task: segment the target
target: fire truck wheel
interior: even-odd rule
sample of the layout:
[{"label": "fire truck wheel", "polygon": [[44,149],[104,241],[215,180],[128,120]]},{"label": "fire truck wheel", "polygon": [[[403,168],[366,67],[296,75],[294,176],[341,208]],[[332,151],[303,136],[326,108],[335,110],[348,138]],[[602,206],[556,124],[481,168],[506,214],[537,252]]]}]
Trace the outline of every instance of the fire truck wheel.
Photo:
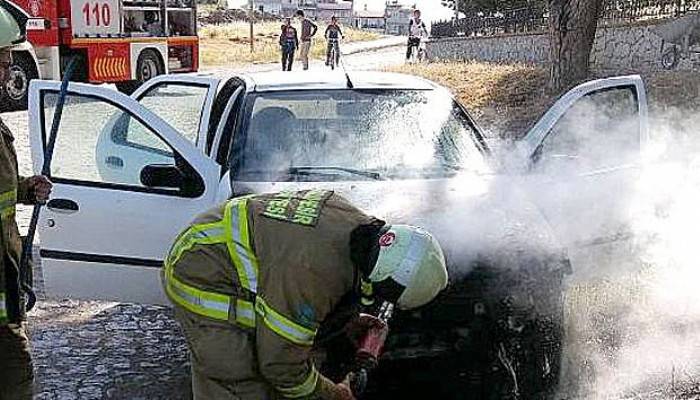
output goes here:
[{"label": "fire truck wheel", "polygon": [[137,61],[136,80],[131,81],[117,82],[116,85],[118,90],[126,94],[131,94],[142,84],[146,81],[164,73],[163,63],[158,53],[153,50],[148,49],[141,52]]},{"label": "fire truck wheel", "polygon": [[38,78],[38,73],[32,57],[24,53],[16,52],[13,55],[13,62],[10,68],[10,77],[5,86],[1,88],[0,95],[0,104],[3,104],[2,108],[6,110],[22,110],[27,108],[29,81]]}]

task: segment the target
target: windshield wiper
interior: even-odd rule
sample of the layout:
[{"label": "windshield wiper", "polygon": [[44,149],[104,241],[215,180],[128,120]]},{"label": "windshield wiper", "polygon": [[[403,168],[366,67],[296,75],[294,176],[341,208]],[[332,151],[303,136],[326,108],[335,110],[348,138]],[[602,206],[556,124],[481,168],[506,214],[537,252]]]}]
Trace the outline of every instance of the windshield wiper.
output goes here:
[{"label": "windshield wiper", "polygon": [[377,172],[367,171],[343,167],[323,166],[298,166],[294,167],[290,167],[287,172],[292,175],[302,175],[306,173],[310,173],[328,171],[338,171],[345,172],[351,174],[370,178],[374,180],[382,180],[381,175]]}]

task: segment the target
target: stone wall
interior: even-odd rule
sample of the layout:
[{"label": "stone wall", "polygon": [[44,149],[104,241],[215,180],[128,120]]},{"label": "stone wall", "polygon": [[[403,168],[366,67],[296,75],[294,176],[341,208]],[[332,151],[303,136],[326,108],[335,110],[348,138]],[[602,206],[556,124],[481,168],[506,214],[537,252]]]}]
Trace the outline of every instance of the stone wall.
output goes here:
[{"label": "stone wall", "polygon": [[[426,46],[431,59],[456,60],[471,60],[508,63],[517,62],[540,64],[548,62],[549,42],[548,36],[542,32],[532,34],[506,35],[483,37],[469,37],[447,38],[431,40]],[[626,71],[648,71],[662,69],[660,64],[662,40],[653,32],[657,25],[648,23],[622,26],[599,26],[591,57],[591,64],[594,69]],[[687,59],[682,59],[677,66],[678,69],[692,69],[698,65],[698,54],[691,53]]]}]

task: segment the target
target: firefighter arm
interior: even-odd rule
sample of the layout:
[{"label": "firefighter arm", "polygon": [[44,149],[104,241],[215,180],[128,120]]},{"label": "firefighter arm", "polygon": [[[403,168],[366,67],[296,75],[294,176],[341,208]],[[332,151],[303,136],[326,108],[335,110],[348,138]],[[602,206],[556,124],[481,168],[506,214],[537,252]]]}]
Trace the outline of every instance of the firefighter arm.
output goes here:
[{"label": "firefighter arm", "polygon": [[342,385],[337,385],[319,372],[313,362],[311,355],[311,346],[305,346],[294,344],[282,338],[266,326],[257,326],[256,339],[259,369],[265,379],[282,397],[292,399],[302,398],[307,399],[339,400],[349,398],[344,396]]},{"label": "firefighter arm", "polygon": [[334,400],[348,398],[343,396],[343,386],[334,383],[319,373],[313,362],[312,351],[318,329],[346,292],[344,283],[339,279],[330,277],[323,273],[318,273],[319,269],[332,272],[334,268],[322,268],[316,269],[304,266],[299,268],[278,268],[279,277],[273,281],[268,281],[264,293],[259,293],[256,303],[256,312],[258,316],[256,326],[256,343],[260,372],[271,385],[286,398],[305,398]]}]

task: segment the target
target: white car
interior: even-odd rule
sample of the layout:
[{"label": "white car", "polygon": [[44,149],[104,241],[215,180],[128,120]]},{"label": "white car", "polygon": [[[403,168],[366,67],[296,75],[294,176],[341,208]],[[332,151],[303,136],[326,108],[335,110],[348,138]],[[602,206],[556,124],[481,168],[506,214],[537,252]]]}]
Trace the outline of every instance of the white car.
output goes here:
[{"label": "white car", "polygon": [[[558,378],[559,320],[530,332],[511,323],[529,307],[543,307],[548,314],[561,312],[559,285],[572,259],[576,268],[579,249],[590,250],[622,232],[616,195],[607,205],[599,200],[600,187],[618,191],[637,170],[619,151],[609,158],[608,144],[637,153],[647,137],[647,104],[643,81],[637,76],[602,79],[581,85],[559,99],[504,161],[494,158],[479,127],[446,89],[418,77],[380,72],[362,72],[317,74],[276,72],[222,77],[202,75],[167,75],[150,80],[130,97],[109,89],[83,84],[70,84],[50,172],[56,188],[39,222],[44,283],[48,295],[133,302],[165,302],[159,278],[160,265],[175,236],[195,215],[228,198],[245,194],[314,187],[337,190],[377,217],[423,225],[433,231],[446,249],[452,279],[450,289],[433,305],[415,314],[398,315],[389,344],[385,364],[397,369],[407,360],[457,358],[466,361],[465,348],[487,351],[502,342],[474,342],[477,329],[486,329],[481,337],[497,338],[502,328],[520,338],[519,347],[533,350],[518,363],[544,371],[537,379],[522,377],[523,371],[502,374],[527,395],[548,391]],[[30,93],[30,129],[35,172],[41,170],[44,144],[59,89],[59,82],[33,81]],[[445,397],[469,388],[475,370],[493,374],[493,364],[445,361]],[[542,334],[545,329],[552,345],[541,351],[544,341],[529,340]],[[581,214],[580,205],[589,195],[592,204]],[[567,176],[552,186],[552,176]],[[514,303],[503,309],[504,297]],[[577,229],[583,220],[588,229]]]}]

